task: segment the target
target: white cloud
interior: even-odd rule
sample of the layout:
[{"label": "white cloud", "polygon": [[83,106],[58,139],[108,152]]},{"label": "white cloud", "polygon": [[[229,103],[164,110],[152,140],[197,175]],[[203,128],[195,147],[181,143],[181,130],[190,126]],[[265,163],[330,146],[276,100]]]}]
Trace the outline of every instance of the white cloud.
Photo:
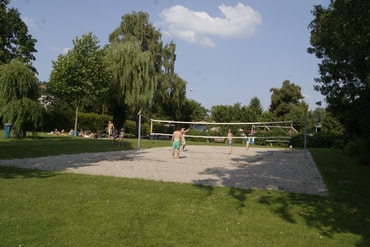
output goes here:
[{"label": "white cloud", "polygon": [[71,48],[60,48],[53,46],[49,46],[48,49],[54,51],[55,51],[59,54],[64,54],[62,55],[66,54],[70,49],[71,51]]},{"label": "white cloud", "polygon": [[253,35],[257,27],[262,24],[262,19],[259,13],[248,6],[239,3],[235,6],[227,6],[223,4],[218,7],[221,13],[221,17],[213,17],[205,12],[198,12],[190,10],[184,6],[178,5],[165,9],[160,13],[163,20],[159,25],[163,33],[171,37],[174,37],[185,40],[192,43],[195,43],[210,47],[216,46],[215,42],[211,39],[211,36],[218,36],[226,38],[232,38],[249,37]]}]

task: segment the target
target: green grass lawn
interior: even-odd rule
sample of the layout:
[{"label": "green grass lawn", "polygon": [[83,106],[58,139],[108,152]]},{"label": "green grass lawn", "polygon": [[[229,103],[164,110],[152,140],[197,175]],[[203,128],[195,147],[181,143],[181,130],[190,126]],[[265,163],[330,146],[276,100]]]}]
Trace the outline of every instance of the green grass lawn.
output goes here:
[{"label": "green grass lawn", "polygon": [[[311,149],[310,151],[323,176],[331,196],[324,197],[310,195],[184,184],[148,181],[133,179],[63,173],[4,167],[0,167],[0,246],[334,246],[370,246],[370,209],[369,168],[358,165],[354,160],[344,155],[339,150],[325,149]],[[17,157],[31,157],[65,153],[98,152],[137,148],[137,140],[129,139],[122,148],[113,144],[108,140],[95,140],[75,138],[42,136],[23,140],[11,139],[3,139],[0,131],[0,159],[7,159]],[[147,148],[161,146],[169,146],[169,141],[141,140],[141,148]]]}]

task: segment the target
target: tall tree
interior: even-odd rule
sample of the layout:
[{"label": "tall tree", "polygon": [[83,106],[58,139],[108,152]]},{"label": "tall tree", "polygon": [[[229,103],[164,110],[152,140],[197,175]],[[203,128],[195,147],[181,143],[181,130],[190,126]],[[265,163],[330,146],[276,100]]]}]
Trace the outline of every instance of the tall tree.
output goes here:
[{"label": "tall tree", "polygon": [[41,106],[37,100],[39,95],[38,86],[38,81],[33,71],[21,61],[16,59],[7,64],[0,65],[0,97],[2,100],[2,106],[0,110],[0,114],[3,118],[3,121],[11,123],[14,135],[20,137],[26,137],[26,130],[35,130],[41,124],[42,110]]},{"label": "tall tree", "polygon": [[175,72],[175,64],[176,56],[175,52],[176,46],[173,42],[165,45],[162,51],[162,69],[157,75],[157,88],[155,92],[152,109],[154,114],[160,115],[165,118],[181,120],[189,119],[189,115],[185,115],[182,109],[184,109],[186,102],[186,82],[178,76]]},{"label": "tall tree", "polygon": [[[64,55],[59,55],[57,61],[53,61],[53,70],[52,70],[48,87],[51,94],[63,100],[74,107],[76,110],[75,129],[77,132],[77,119],[79,107],[88,109],[92,97],[94,103],[94,98],[95,99],[104,96],[108,90],[109,75],[108,73],[104,50],[100,49],[99,40],[91,32],[79,38],[77,37],[73,42],[74,47]],[[102,102],[96,100],[95,102]]]},{"label": "tall tree", "polygon": [[162,51],[162,47],[161,34],[149,21],[149,14],[144,12],[138,11],[140,12],[134,12],[131,14],[126,14],[123,16],[119,27],[118,27],[109,35],[109,39],[110,43],[123,43],[127,41],[138,41],[140,45],[142,51],[149,51],[152,57],[154,64],[155,69],[158,73],[161,69]]},{"label": "tall tree", "polygon": [[271,98],[271,102],[269,111],[276,115],[277,117],[281,119],[282,118],[291,111],[294,106],[296,106],[300,105],[301,101],[304,97],[301,93],[301,87],[292,83],[291,84],[289,80],[285,80],[282,84],[282,88],[272,88],[271,87],[270,92],[272,92]]},{"label": "tall tree", "polygon": [[327,8],[317,5],[312,12],[315,18],[310,24],[311,34],[310,41],[312,46],[307,50],[321,60],[319,67],[320,78],[315,79],[316,82],[315,89],[325,96],[328,104],[327,111],[331,112],[337,118],[343,123],[348,134],[360,136],[365,136],[370,137],[370,131],[369,127],[370,121],[370,65],[369,61],[370,53],[370,1],[356,0],[337,0],[331,2]]},{"label": "tall tree", "polygon": [[151,54],[147,51],[143,52],[139,46],[139,42],[131,41],[127,41],[123,43],[117,42],[110,45],[107,49],[107,60],[110,62],[109,67],[112,78],[112,81],[110,91],[112,105],[114,106],[114,123],[116,127],[122,127],[126,117],[127,112],[137,112],[140,110],[148,109],[151,104],[153,97],[156,84],[155,83],[155,72]]},{"label": "tall tree", "polygon": [[36,69],[32,67],[32,63],[35,59],[33,53],[37,52],[35,45],[37,41],[28,33],[28,29],[27,25],[23,22],[17,9],[11,8],[7,8],[7,5],[11,2],[8,0],[0,0],[0,64],[5,64],[11,61],[16,58],[21,61],[31,66],[32,70],[36,72]]},{"label": "tall tree", "polygon": [[228,123],[236,122],[240,122],[247,119],[245,119],[246,112],[242,110],[244,109],[243,108],[240,103],[236,103],[233,105],[218,105],[214,106],[211,108],[211,112],[212,120],[216,122],[225,122],[223,123],[230,122]]},{"label": "tall tree", "polygon": [[[112,32],[109,37],[110,44],[119,43],[132,42],[137,43],[140,47],[142,52],[149,52],[154,68],[154,74],[150,75],[155,79],[156,84],[151,107],[146,111],[151,111],[153,114],[172,119],[179,119],[183,118],[181,109],[184,107],[186,95],[186,82],[179,77],[174,71],[176,56],[175,52],[176,46],[173,42],[163,45],[161,38],[161,34],[149,21],[149,14],[142,12],[134,12],[131,14],[127,14],[123,16],[119,27]],[[119,109],[118,113],[122,113],[123,109]]]},{"label": "tall tree", "polygon": [[249,120],[249,121],[254,122],[260,121],[259,120],[259,118],[263,112],[263,108],[261,104],[260,99],[257,97],[253,97],[250,102],[248,106]]},{"label": "tall tree", "polygon": [[208,117],[207,112],[208,112],[206,108],[203,107],[200,103],[195,101],[196,100],[189,99],[185,99],[184,102],[184,107],[181,108],[181,113],[182,115],[180,119],[184,121],[206,121]]}]

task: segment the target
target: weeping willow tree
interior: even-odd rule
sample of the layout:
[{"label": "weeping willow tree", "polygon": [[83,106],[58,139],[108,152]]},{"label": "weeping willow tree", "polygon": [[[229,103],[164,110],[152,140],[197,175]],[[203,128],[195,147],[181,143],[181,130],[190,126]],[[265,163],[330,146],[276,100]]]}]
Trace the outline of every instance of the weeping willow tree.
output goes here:
[{"label": "weeping willow tree", "polygon": [[[150,71],[151,85],[155,86],[153,95],[149,98],[145,96],[147,99],[151,99],[151,102],[145,101],[151,105],[145,105],[148,109],[143,109],[146,113],[163,115],[168,116],[174,114],[166,112],[173,109],[168,109],[167,104],[178,106],[177,102],[179,101],[183,102],[183,96],[175,97],[178,91],[181,91],[182,87],[178,87],[177,83],[173,83],[179,81],[173,76],[175,57],[175,46],[172,42],[170,45],[163,46],[163,44],[160,31],[155,28],[149,21],[149,15],[144,12],[134,12],[131,14],[125,14],[122,18],[120,25],[110,34],[109,41],[113,44],[131,42],[135,43],[135,49],[139,48],[145,55],[147,60],[149,55],[154,71]],[[113,115],[122,117],[122,113],[136,115],[135,107],[129,107],[121,104],[116,106]],[[133,65],[128,65],[128,68],[134,69]],[[127,49],[126,52],[130,53],[132,50]],[[144,94],[152,93],[149,91]],[[173,94],[174,97],[168,97]],[[175,84],[175,87],[170,87]],[[127,68],[120,68],[126,70]],[[179,109],[182,107],[176,107]]]},{"label": "weeping willow tree", "polygon": [[122,127],[128,112],[136,112],[142,109],[148,109],[151,104],[156,86],[155,74],[156,74],[150,51],[142,51],[139,42],[134,40],[130,41],[112,43],[107,49],[107,59],[111,76],[110,99],[113,106],[113,119],[115,126],[119,128]]},{"label": "weeping willow tree", "polygon": [[186,97],[186,82],[175,73],[175,64],[176,56],[175,52],[176,46],[173,42],[164,46],[162,52],[162,72],[158,74],[158,79],[157,88],[155,94],[154,102],[153,107],[153,113],[163,118],[189,120],[188,117],[191,115],[185,113],[184,109],[186,108],[186,100],[184,100]]},{"label": "weeping willow tree", "polygon": [[0,65],[0,91],[1,105],[0,114],[2,117],[4,123],[11,123],[12,125],[13,134],[18,137],[26,137],[26,130],[34,130],[41,124],[42,114],[42,110],[41,106],[37,101],[39,93],[38,88],[38,81],[34,73],[30,67],[17,60],[13,60],[8,64]]}]

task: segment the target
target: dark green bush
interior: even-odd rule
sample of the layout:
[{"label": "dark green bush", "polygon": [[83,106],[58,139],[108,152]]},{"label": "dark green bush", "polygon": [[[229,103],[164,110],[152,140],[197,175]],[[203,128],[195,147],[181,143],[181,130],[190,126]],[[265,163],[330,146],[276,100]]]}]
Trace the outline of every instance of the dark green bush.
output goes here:
[{"label": "dark green bush", "polygon": [[355,157],[363,164],[369,165],[370,163],[370,147],[369,143],[366,139],[362,138],[355,137],[355,138],[350,139],[344,147],[344,152],[354,157]]},{"label": "dark green bush", "polygon": [[[337,135],[326,132],[321,132],[314,135],[307,135],[307,137],[306,141],[307,147],[324,148],[339,148],[343,146],[343,140],[341,136],[337,136]],[[291,145],[294,147],[304,147],[304,134],[300,134],[294,135],[291,139]]]},{"label": "dark green bush", "polygon": [[45,110],[44,112],[43,110],[43,122],[41,126],[40,131],[47,132],[53,131],[56,129],[60,130],[65,129],[63,130],[67,131],[74,126],[74,113],[70,111],[63,111],[57,110],[49,111]]},{"label": "dark green bush", "polygon": [[136,135],[136,122],[131,120],[127,120],[124,124],[125,133],[129,134],[133,134]]},{"label": "dark green bush", "polygon": [[95,133],[102,132],[104,132],[107,125],[108,125],[108,121],[112,119],[112,116],[103,114],[89,113],[79,113],[78,118],[78,129],[81,130],[87,130],[91,131]]}]

